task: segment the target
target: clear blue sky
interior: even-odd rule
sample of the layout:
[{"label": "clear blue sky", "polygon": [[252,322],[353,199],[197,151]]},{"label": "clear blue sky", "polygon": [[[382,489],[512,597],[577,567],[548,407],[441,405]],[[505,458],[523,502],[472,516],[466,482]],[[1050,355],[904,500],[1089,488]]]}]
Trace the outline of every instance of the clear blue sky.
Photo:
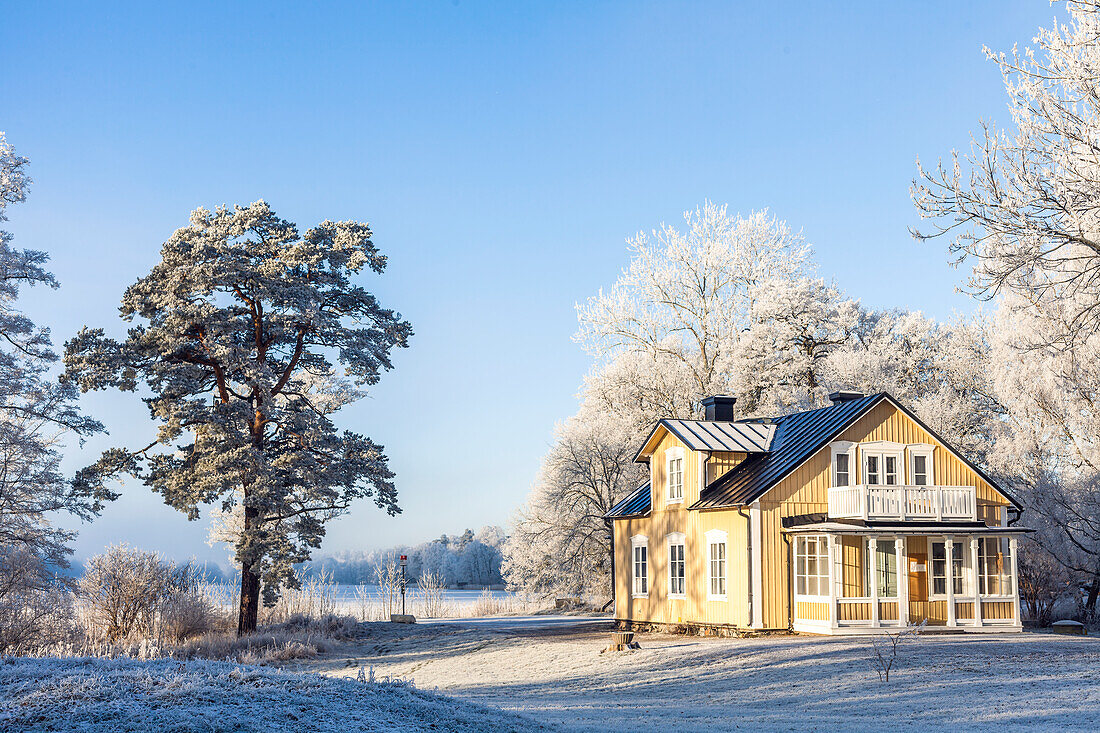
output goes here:
[{"label": "clear blue sky", "polygon": [[[508,520],[526,495],[556,422],[571,414],[588,359],[570,339],[577,325],[573,305],[611,283],[626,263],[624,237],[671,220],[709,198],[743,212],[768,206],[814,242],[821,272],[870,306],[916,308],[941,319],[975,306],[954,290],[962,275],[948,266],[944,246],[915,244],[906,231],[916,218],[907,192],[917,156],[932,160],[967,141],[979,118],[1007,118],[999,74],[980,50],[1027,43],[1060,10],[1044,2],[836,3],[488,3],[454,2],[187,4],[7,3],[0,26],[0,127],[31,164],[35,184],[27,203],[9,209],[16,245],[50,251],[62,290],[31,293],[24,304],[61,342],[86,323],[122,333],[116,310],[123,289],[155,264],[162,243],[194,207],[267,199],[279,214],[305,228],[325,218],[368,220],[391,263],[386,274],[365,283],[412,322],[417,335],[369,399],[344,412],[341,422],[384,443],[395,470],[404,514],[393,520],[366,504],[332,527],[323,552],[410,542]],[[78,556],[120,540],[180,557],[225,558],[205,545],[205,525],[187,521],[132,481],[100,520],[81,528]],[[112,432],[66,457],[73,470],[113,442],[134,445],[153,430],[143,406],[132,395],[96,394],[84,403]]]}]

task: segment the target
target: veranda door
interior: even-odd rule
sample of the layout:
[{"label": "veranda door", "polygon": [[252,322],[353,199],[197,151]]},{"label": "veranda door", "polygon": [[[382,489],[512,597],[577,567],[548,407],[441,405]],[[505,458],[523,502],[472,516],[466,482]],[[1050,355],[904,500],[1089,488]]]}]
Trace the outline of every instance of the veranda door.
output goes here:
[{"label": "veranda door", "polygon": [[927,537],[909,537],[906,544],[908,563],[908,589],[909,605],[908,620],[910,624],[919,624],[926,619],[930,625],[937,621],[929,603],[928,587],[929,569],[928,546]]}]

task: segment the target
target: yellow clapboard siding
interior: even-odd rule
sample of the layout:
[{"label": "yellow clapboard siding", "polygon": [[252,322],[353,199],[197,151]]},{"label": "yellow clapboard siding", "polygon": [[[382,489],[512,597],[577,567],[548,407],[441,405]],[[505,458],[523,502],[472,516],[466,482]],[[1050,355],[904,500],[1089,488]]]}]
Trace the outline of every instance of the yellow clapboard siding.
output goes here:
[{"label": "yellow clapboard siding", "polygon": [[1012,602],[1006,601],[982,601],[982,615],[983,619],[998,620],[1007,620],[1013,618],[1013,606]]},{"label": "yellow clapboard siding", "polygon": [[839,605],[839,619],[845,621],[864,621],[871,620],[871,602],[856,602],[854,603],[843,603]]},{"label": "yellow clapboard siding", "polygon": [[799,619],[815,621],[825,621],[829,620],[829,603],[799,601],[796,606],[797,616]]}]

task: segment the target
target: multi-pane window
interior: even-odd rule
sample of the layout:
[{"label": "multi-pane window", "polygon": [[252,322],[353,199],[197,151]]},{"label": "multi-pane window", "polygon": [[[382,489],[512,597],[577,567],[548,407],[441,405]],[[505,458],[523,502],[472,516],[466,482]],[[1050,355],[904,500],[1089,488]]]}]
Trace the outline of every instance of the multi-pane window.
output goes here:
[{"label": "multi-pane window", "polygon": [[682,540],[678,541],[670,541],[669,546],[669,595],[685,595],[685,546]]},{"label": "multi-pane window", "polygon": [[847,453],[839,453],[835,455],[836,466],[835,467],[835,486],[848,486],[850,483],[850,455]]},{"label": "multi-pane window", "polygon": [[880,483],[880,457],[877,455],[867,455],[865,459],[865,483],[871,485],[876,485]]},{"label": "multi-pane window", "polygon": [[708,549],[709,559],[709,595],[714,596],[726,596],[726,570],[727,566],[726,553],[726,542],[722,541],[710,542]]},{"label": "multi-pane window", "polygon": [[932,541],[931,564],[932,590],[932,595],[946,595],[947,570],[946,547],[944,542]]},{"label": "multi-pane window", "polygon": [[1008,552],[1007,547],[1008,540],[1004,538],[984,537],[979,539],[978,573],[980,593],[991,595],[1004,595],[1009,593],[1009,581],[1007,565]]},{"label": "multi-pane window", "polygon": [[648,592],[648,579],[647,544],[634,544],[633,549],[633,595],[646,595]]},{"label": "multi-pane window", "polygon": [[668,465],[668,498],[671,500],[682,500],[683,496],[683,457],[669,458]]},{"label": "multi-pane window", "polygon": [[803,596],[826,596],[829,592],[828,585],[829,581],[828,552],[826,538],[822,536],[801,536],[796,538],[795,549],[796,579],[796,594]]},{"label": "multi-pane window", "polygon": [[864,454],[865,483],[871,485],[899,485],[899,459],[897,455],[870,454]]},{"label": "multi-pane window", "polygon": [[915,455],[913,458],[913,484],[917,486],[925,486],[929,485],[928,478],[928,457],[924,455]]},{"label": "multi-pane window", "polygon": [[898,480],[897,466],[898,462],[896,456],[883,456],[885,485],[898,485]]},{"label": "multi-pane window", "polygon": [[[946,543],[942,541],[931,541],[931,561],[932,595],[946,595],[947,571],[947,558]],[[963,545],[953,545],[951,562],[952,570],[951,575],[954,595],[965,595],[965,569],[966,565]]]},{"label": "multi-pane window", "polygon": [[[895,542],[891,539],[877,539],[872,542],[872,551],[876,553],[875,559],[877,594],[880,598],[891,598],[897,596],[897,563]],[[864,567],[866,572],[865,588],[870,589],[870,558],[865,555]]]}]

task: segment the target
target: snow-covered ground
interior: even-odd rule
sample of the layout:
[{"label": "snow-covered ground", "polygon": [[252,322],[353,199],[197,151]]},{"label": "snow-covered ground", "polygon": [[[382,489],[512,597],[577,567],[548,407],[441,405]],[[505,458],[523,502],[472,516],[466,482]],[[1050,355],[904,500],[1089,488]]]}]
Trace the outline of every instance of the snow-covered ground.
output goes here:
[{"label": "snow-covered ground", "polygon": [[365,625],[364,637],[344,650],[307,663],[305,667],[335,676],[353,675],[362,663],[384,674],[414,679],[417,686],[556,723],[566,730],[821,730],[862,731],[874,729],[1049,730],[1100,730],[1100,639],[1037,633],[993,635],[927,635],[903,641],[890,683],[881,683],[872,666],[868,639],[778,636],[753,639],[718,639],[649,634],[639,635],[640,651],[600,654],[609,641],[608,624],[582,618],[534,617],[428,623],[406,628],[383,624]]},{"label": "snow-covered ground", "polygon": [[403,684],[376,684],[216,662],[162,660],[146,662],[129,659],[23,659],[0,661],[0,731],[7,733],[47,731],[76,731],[95,733],[174,731],[179,732],[336,732],[366,731],[392,733],[412,731],[513,732],[544,729],[534,720],[417,690]]}]

